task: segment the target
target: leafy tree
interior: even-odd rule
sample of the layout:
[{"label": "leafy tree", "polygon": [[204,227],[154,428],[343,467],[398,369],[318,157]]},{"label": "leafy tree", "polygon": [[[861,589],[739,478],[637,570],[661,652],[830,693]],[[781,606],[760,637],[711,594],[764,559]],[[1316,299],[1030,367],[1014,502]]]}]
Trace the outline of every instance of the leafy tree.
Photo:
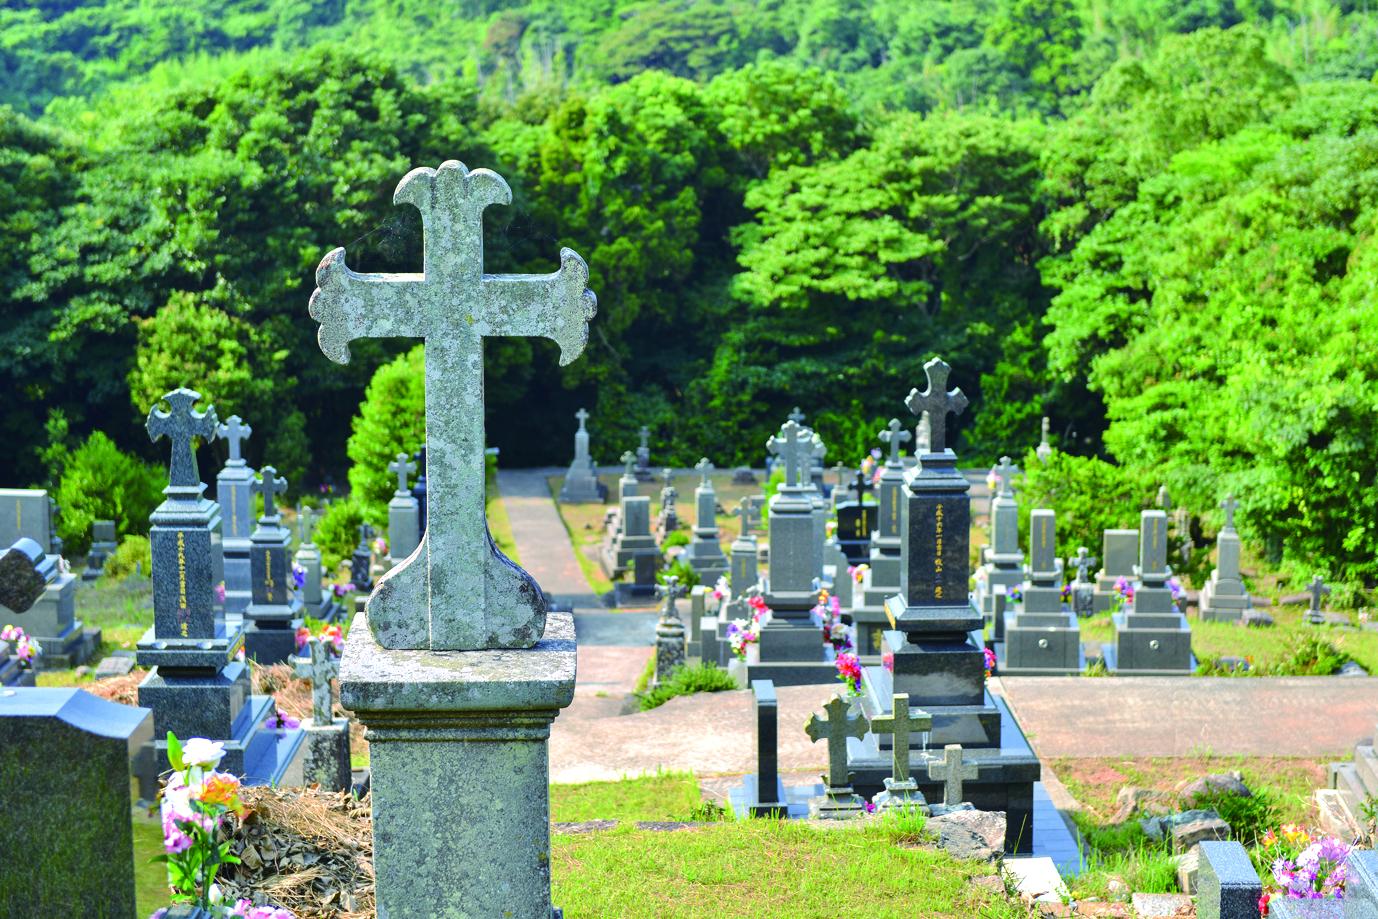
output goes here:
[{"label": "leafy tree", "polygon": [[355,417],[347,451],[352,464],[348,474],[352,498],[371,522],[385,520],[387,503],[396,489],[396,477],[386,469],[399,453],[411,454],[422,447],[425,435],[424,374],[424,348],[417,345],[405,354],[380,367],[369,384],[359,414]]},{"label": "leafy tree", "polygon": [[1057,516],[1058,555],[1064,558],[1074,556],[1078,548],[1084,546],[1097,558],[1102,554],[1103,532],[1108,529],[1138,529],[1140,510],[1151,507],[1158,485],[1145,480],[1136,470],[1116,465],[1096,457],[1078,456],[1054,449],[1046,461],[1039,459],[1031,449],[1020,461],[1022,473],[1015,485],[1020,495],[1019,528],[1022,540],[1028,534],[1031,510],[1042,508],[1055,509]]}]

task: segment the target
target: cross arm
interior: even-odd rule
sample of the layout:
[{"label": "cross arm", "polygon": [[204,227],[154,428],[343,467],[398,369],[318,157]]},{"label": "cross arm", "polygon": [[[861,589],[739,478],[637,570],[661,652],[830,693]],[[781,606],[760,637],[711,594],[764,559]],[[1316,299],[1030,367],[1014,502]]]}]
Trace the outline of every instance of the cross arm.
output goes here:
[{"label": "cross arm", "polygon": [[323,353],[336,363],[345,364],[350,360],[349,342],[359,338],[420,337],[426,334],[423,295],[425,280],[422,274],[360,274],[346,267],[344,248],[337,248],[326,255],[318,267],[316,274],[317,287],[309,300],[309,315],[319,323],[318,341]]},{"label": "cross arm", "polygon": [[583,259],[571,249],[563,248],[560,255],[561,265],[559,271],[542,275],[484,275],[481,288],[483,308],[482,317],[477,324],[483,335],[535,337],[551,338],[560,346],[560,365],[568,365],[583,352],[588,336],[588,323],[597,312],[597,297],[587,287],[589,271]]}]

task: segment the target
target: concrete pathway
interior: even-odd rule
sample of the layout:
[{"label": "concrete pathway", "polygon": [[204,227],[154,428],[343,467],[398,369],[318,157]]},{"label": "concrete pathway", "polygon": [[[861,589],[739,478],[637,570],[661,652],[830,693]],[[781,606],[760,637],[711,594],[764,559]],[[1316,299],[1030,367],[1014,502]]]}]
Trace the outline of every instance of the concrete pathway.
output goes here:
[{"label": "concrete pathway", "polygon": [[546,478],[557,471],[545,469],[498,470],[498,490],[507,511],[523,567],[558,601],[570,603],[576,608],[603,608],[600,600],[592,591],[580,568],[567,532],[556,508]]}]

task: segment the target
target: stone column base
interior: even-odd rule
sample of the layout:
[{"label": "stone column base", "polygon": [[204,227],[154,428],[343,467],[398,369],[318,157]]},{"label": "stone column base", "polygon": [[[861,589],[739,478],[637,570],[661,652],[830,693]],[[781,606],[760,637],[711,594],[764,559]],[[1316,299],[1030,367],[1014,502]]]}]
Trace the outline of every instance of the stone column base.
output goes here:
[{"label": "stone column base", "polygon": [[329,724],[318,725],[310,721],[303,725],[305,739],[303,759],[303,779],[306,784],[318,784],[323,789],[331,791],[350,791],[353,785],[350,750],[349,723],[348,718],[336,718]]}]

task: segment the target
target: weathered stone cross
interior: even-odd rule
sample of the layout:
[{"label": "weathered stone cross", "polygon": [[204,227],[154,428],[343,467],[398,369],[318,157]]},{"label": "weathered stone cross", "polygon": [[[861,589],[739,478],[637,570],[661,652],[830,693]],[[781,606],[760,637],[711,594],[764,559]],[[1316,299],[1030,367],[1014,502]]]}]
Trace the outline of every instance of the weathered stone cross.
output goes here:
[{"label": "weathered stone cross", "polygon": [[942,453],[946,448],[946,417],[948,413],[961,414],[968,405],[968,399],[959,388],[944,391],[952,368],[939,358],[935,358],[923,365],[929,383],[927,389],[921,393],[914,387],[904,402],[912,413],[920,417],[924,411],[929,413],[929,453]]},{"label": "weathered stone cross", "polygon": [[996,470],[996,475],[999,481],[998,494],[1003,497],[1013,496],[1012,483],[1014,468],[1008,456],[1002,456]]},{"label": "weathered stone cross", "polygon": [[625,465],[624,478],[635,478],[634,468],[636,460],[635,454],[631,451],[624,451],[620,458]]},{"label": "weathered stone cross", "polygon": [[662,621],[673,619],[678,620],[680,617],[675,600],[685,593],[685,587],[679,583],[679,577],[674,575],[667,575],[664,582],[656,584],[655,589],[657,596],[664,598],[665,604],[662,614]]},{"label": "weathered stone cross", "polygon": [[229,452],[228,464],[237,465],[242,465],[244,461],[242,455],[242,443],[249,438],[252,433],[252,428],[237,415],[231,415],[227,422],[217,425],[217,435],[228,442]]},{"label": "weathered stone cross", "polygon": [[805,457],[804,451],[809,442],[800,438],[801,429],[797,422],[791,419],[782,426],[780,433],[767,441],[767,447],[771,453],[782,457],[786,467],[785,485],[795,487],[801,485],[802,468]]},{"label": "weathered stone cross", "polygon": [[404,452],[399,452],[391,463],[387,467],[389,471],[397,475],[398,482],[396,494],[404,496],[409,495],[407,476],[418,468],[415,463],[410,461],[408,454]]},{"label": "weathered stone cross", "polygon": [[422,337],[425,342],[425,388],[427,460],[427,529],[420,550],[386,573],[367,602],[368,624],[385,648],[449,650],[532,647],[543,636],[547,607],[543,592],[532,578],[498,551],[488,531],[484,505],[485,485],[483,370],[483,338],[497,336],[547,336],[560,346],[562,366],[579,356],[587,341],[587,324],[596,312],[596,297],[586,289],[589,269],[574,251],[561,249],[559,271],[545,275],[490,275],[484,273],[482,213],[488,205],[511,203],[511,189],[498,173],[447,160],[438,169],[414,168],[397,186],[393,203],[414,205],[420,212],[425,236],[422,274],[357,274],[346,266],[344,249],[333,250],[321,262],[309,312],[320,324],[318,341],[327,358],[348,363],[350,340],[367,337]]},{"label": "weathered stone cross", "polygon": [[825,719],[816,713],[811,714],[805,729],[813,743],[826,738],[828,747],[828,773],[824,780],[830,788],[842,788],[850,785],[850,774],[847,770],[846,741],[849,737],[863,738],[867,731],[866,721],[860,717],[849,713],[850,704],[839,696],[834,696],[824,707]]},{"label": "weathered stone cross", "polygon": [[880,432],[878,436],[881,441],[889,446],[889,457],[886,464],[893,467],[902,465],[900,454],[902,445],[912,440],[912,435],[897,418],[892,418],[888,424],[887,429]]},{"label": "weathered stone cross", "polygon": [[305,506],[298,512],[298,527],[299,541],[303,547],[310,546],[314,531],[315,511],[309,506]]},{"label": "weathered stone cross", "polygon": [[589,414],[582,406],[575,414],[579,424],[579,432],[585,432],[585,423],[589,416]]},{"label": "weathered stone cross", "polygon": [[204,492],[205,486],[200,480],[194,448],[194,440],[199,437],[209,443],[217,437],[217,421],[213,407],[208,407],[205,412],[197,413],[192,408],[201,397],[197,392],[184,388],[178,388],[163,397],[170,407],[168,412],[160,411],[156,404],[150,411],[146,424],[151,441],[156,442],[160,437],[167,436],[172,446],[169,473],[169,485],[163,490],[168,497],[195,500]]},{"label": "weathered stone cross", "polygon": [[286,478],[277,478],[275,468],[271,466],[264,466],[260,471],[261,478],[257,478],[251,481],[249,487],[252,494],[262,495],[264,503],[263,514],[260,521],[272,526],[276,526],[280,519],[275,503],[275,496],[285,491],[288,484]]},{"label": "weathered stone cross", "polygon": [[1310,612],[1315,613],[1321,612],[1322,598],[1331,592],[1331,588],[1325,584],[1321,575],[1316,574],[1308,585],[1307,590],[1311,597],[1310,604]]},{"label": "weathered stone cross", "polygon": [[307,640],[307,654],[294,659],[294,675],[310,681],[312,687],[313,721],[316,727],[330,725],[333,720],[333,697],[331,680],[339,676],[340,661],[321,638],[312,637]]},{"label": "weathered stone cross", "polygon": [[710,477],[711,472],[716,468],[705,456],[693,467],[701,473],[701,487],[712,488],[712,483]]},{"label": "weathered stone cross", "polygon": [[741,525],[740,532],[740,537],[744,539],[752,535],[753,529],[753,522],[756,509],[756,505],[751,496],[744,496],[739,500],[737,508],[731,511],[731,515],[739,517]]},{"label": "weathered stone cross", "polygon": [[1224,529],[1233,530],[1235,526],[1234,523],[1234,515],[1239,503],[1231,494],[1220,505],[1225,513],[1225,520]]},{"label": "weathered stone cross", "polygon": [[1097,562],[1097,558],[1089,556],[1088,551],[1085,547],[1079,547],[1077,551],[1076,557],[1068,560],[1070,565],[1076,569],[1076,581],[1080,583],[1089,583],[1087,573]]},{"label": "weathered stone cross", "polygon": [[944,749],[944,758],[942,763],[930,762],[927,768],[929,780],[944,781],[944,804],[950,806],[960,804],[964,796],[963,785],[964,780],[974,780],[979,778],[979,768],[975,763],[963,763],[963,747],[959,744],[947,744]]},{"label": "weathered stone cross", "polygon": [[795,406],[791,412],[787,415],[787,419],[802,427],[804,421],[806,420],[806,416],[798,406]]},{"label": "weathered stone cross", "polygon": [[908,693],[894,693],[891,715],[877,716],[870,719],[870,730],[875,734],[893,734],[892,777],[898,784],[910,780],[910,737],[912,733],[932,730],[932,718],[925,712],[917,709],[911,714]]}]

